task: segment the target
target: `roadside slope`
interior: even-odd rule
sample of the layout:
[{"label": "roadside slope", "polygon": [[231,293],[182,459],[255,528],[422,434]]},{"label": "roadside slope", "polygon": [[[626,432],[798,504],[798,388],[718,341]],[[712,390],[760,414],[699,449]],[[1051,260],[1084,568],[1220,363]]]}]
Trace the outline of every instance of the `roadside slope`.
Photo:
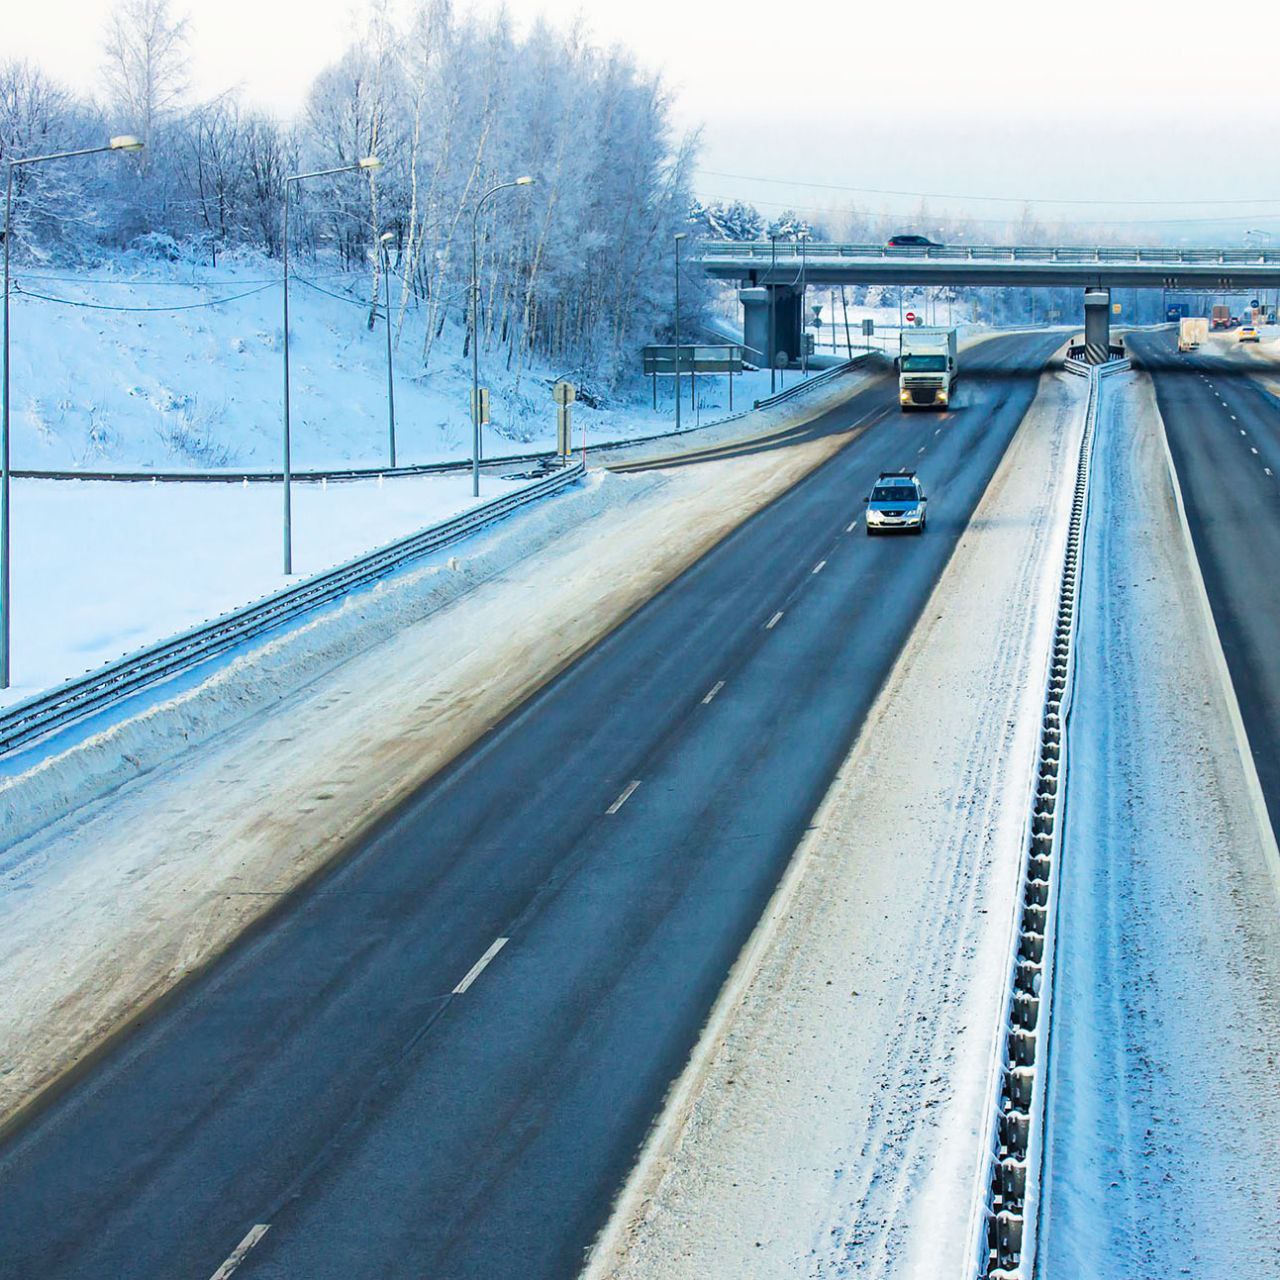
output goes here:
[{"label": "roadside slope", "polygon": [[960,1273],[986,1118],[988,1072],[1007,967],[1019,863],[1052,615],[1087,388],[1066,374],[1046,374],[1039,392],[753,940],[744,952],[586,1271],[591,1280],[664,1280],[711,1275],[771,1278],[786,1275],[921,1277]]}]

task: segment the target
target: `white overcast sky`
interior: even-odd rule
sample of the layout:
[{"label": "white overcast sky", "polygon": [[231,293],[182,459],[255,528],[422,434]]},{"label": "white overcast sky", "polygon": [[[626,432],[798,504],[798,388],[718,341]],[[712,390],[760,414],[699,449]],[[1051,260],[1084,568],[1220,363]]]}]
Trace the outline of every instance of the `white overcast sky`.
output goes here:
[{"label": "white overcast sky", "polygon": [[[1280,9],[1256,4],[1215,19],[1213,7],[1168,1],[917,0],[913,3],[690,3],[686,0],[508,0],[507,9],[521,26],[540,13],[563,25],[582,15],[598,42],[628,45],[644,65],[662,71],[675,96],[679,124],[703,127],[701,195],[752,197],[768,211],[785,202],[821,209],[851,197],[800,183],[1032,199],[1041,217],[1074,214],[1099,220],[1230,216],[1240,228],[1280,213],[1280,177],[1273,162],[1276,73],[1266,65],[1280,35]],[[194,90],[201,94],[240,84],[249,99],[287,117],[298,110],[312,75],[341,52],[368,12],[361,0],[174,0],[191,19]],[[59,78],[92,90],[98,86],[101,36],[110,0],[12,0],[3,19],[0,56],[28,57]],[[1013,204],[935,198],[930,205],[999,219],[1018,209]],[[852,196],[875,209],[910,210],[918,202],[906,196]],[[765,176],[794,185],[748,181],[719,174]],[[1063,200],[1134,202],[1078,206],[1049,203]]]}]

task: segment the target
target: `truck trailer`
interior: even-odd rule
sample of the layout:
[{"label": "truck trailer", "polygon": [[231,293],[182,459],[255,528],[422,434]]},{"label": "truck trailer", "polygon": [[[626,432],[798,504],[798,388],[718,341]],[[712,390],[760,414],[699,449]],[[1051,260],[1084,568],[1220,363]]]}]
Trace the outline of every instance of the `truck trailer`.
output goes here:
[{"label": "truck trailer", "polygon": [[1183,317],[1179,323],[1178,352],[1183,353],[1193,350],[1208,340],[1209,328],[1209,321],[1203,317]]},{"label": "truck trailer", "polygon": [[1228,329],[1232,326],[1233,322],[1229,306],[1224,304],[1213,304],[1211,318],[1211,328],[1215,330],[1222,329]]},{"label": "truck trailer", "polygon": [[905,329],[901,332],[899,364],[900,404],[903,411],[918,407],[946,408],[952,399],[958,374],[957,357],[957,334],[955,329],[918,327]]}]

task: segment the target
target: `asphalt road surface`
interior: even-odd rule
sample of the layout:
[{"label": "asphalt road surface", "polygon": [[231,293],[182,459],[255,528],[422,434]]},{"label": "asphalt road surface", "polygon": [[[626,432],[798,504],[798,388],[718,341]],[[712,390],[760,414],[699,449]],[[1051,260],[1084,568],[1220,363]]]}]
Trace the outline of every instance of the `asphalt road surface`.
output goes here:
[{"label": "asphalt road surface", "polygon": [[1175,336],[1167,331],[1128,335],[1127,342],[1137,364],[1152,375],[1200,566],[1273,826],[1280,817],[1280,595],[1277,591],[1277,568],[1280,564],[1280,403],[1250,376],[1248,368],[1213,354],[1211,348],[1178,356]]},{"label": "asphalt road surface", "polygon": [[[813,433],[867,425],[847,448],[741,527],[408,802],[362,849],[238,946],[0,1150],[0,1276],[25,1280],[207,1280],[238,1258],[237,1278],[532,1280],[575,1274],[720,989],[1035,393],[1038,371],[1061,337],[1043,334],[1001,337],[968,354],[960,406],[944,415],[899,413],[893,382],[869,387],[813,423]],[[865,538],[860,503],[879,469],[917,466],[931,499],[923,537]]]}]

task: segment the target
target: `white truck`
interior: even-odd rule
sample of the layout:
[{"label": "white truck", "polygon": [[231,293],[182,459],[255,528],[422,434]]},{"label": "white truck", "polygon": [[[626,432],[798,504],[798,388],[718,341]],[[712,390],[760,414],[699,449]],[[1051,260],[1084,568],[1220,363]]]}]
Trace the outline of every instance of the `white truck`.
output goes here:
[{"label": "white truck", "polygon": [[1182,317],[1179,324],[1178,345],[1178,352],[1183,353],[1193,350],[1208,341],[1209,329],[1209,319],[1202,317]]},{"label": "white truck", "polygon": [[904,328],[900,337],[899,376],[900,404],[903,411],[916,407],[946,407],[951,402],[958,374],[957,361],[957,336],[955,328]]}]

